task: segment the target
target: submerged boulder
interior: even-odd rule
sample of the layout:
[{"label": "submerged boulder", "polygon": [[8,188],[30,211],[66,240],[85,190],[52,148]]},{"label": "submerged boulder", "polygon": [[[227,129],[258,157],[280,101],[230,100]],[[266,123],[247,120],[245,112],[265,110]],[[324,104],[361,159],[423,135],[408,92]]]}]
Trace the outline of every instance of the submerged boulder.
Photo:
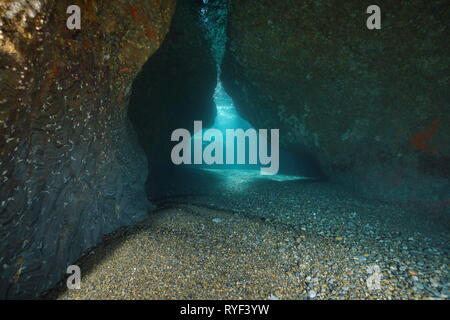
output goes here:
[{"label": "submerged boulder", "polygon": [[438,205],[449,201],[450,157],[450,141],[448,33],[449,12],[446,0],[428,1],[377,1],[382,13],[382,30],[370,30],[366,27],[367,9],[372,3],[368,1],[354,0],[347,1],[293,0],[274,1],[268,0],[231,0],[228,27],[228,42],[222,69],[224,86],[235,101],[238,111],[257,128],[279,128],[282,147],[316,156],[328,178],[356,191],[366,197],[385,200],[421,202]]},{"label": "submerged boulder", "polygon": [[[26,1],[0,1],[0,200],[0,298],[34,298],[61,279],[67,269],[85,250],[98,242],[103,235],[121,226],[136,222],[145,217],[150,205],[145,195],[144,186],[147,163],[126,115],[132,81],[149,56],[157,50],[168,30],[175,4],[174,0],[155,0],[107,1],[32,0]],[[66,27],[67,9],[71,4],[80,6],[82,14],[81,30],[70,30]]]}]

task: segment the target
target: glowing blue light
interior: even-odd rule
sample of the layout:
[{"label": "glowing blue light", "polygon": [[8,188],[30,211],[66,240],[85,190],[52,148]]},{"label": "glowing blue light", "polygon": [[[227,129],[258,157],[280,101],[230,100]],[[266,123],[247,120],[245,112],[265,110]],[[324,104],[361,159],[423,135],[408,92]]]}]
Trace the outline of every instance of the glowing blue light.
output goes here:
[{"label": "glowing blue light", "polygon": [[[245,120],[240,117],[235,108],[233,102],[231,98],[225,91],[220,81],[219,81],[215,90],[214,99],[216,106],[217,113],[214,124],[211,128],[220,130],[225,137],[225,129],[239,129],[248,130],[252,126]],[[196,133],[193,137],[193,139],[201,139],[201,133]],[[206,127],[202,130],[205,131]]]}]

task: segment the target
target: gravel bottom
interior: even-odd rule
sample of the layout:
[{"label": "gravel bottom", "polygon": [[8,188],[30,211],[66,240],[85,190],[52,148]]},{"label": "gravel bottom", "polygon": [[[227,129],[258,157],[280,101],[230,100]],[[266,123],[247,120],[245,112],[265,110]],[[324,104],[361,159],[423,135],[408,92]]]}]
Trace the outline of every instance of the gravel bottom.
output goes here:
[{"label": "gravel bottom", "polygon": [[[361,243],[345,236],[338,226],[332,236],[308,230],[300,225],[284,224],[262,217],[251,216],[186,204],[178,204],[173,207],[155,212],[142,224],[117,231],[77,262],[82,271],[82,288],[78,290],[55,289],[46,298],[70,299],[306,299],[448,299],[448,255],[442,254],[439,248],[417,248],[417,241],[409,239],[407,248],[391,245],[396,238],[381,243],[375,238],[370,247],[368,242]],[[367,280],[374,272],[367,269],[371,266],[377,266],[381,274],[380,289],[368,289]]]},{"label": "gravel bottom", "polygon": [[215,170],[193,170],[182,172],[189,175],[177,181],[190,181],[188,189],[184,183],[172,184],[158,204],[160,208],[141,224],[120,230],[108,236],[98,247],[94,248],[77,262],[82,272],[82,289],[66,291],[64,283],[43,298],[64,299],[450,299],[449,267],[449,225],[441,211],[424,212],[418,207],[408,207],[361,199],[329,183],[277,176],[267,180],[253,171]]}]

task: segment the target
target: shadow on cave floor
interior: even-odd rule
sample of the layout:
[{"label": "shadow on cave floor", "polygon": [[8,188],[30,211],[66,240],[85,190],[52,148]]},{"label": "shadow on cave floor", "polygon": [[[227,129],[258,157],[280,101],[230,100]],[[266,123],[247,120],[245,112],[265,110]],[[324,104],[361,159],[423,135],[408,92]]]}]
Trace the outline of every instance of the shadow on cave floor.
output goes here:
[{"label": "shadow on cave floor", "polygon": [[[63,290],[63,284],[44,298],[73,299],[316,299],[396,299],[449,298],[449,270],[448,233],[433,226],[433,233],[429,232],[426,223],[410,213],[410,209],[357,198],[327,182],[289,176],[261,177],[256,171],[182,168],[171,176],[176,183],[166,190],[166,195],[154,201],[159,207],[142,224],[122,229],[110,235],[77,262],[83,271],[82,290]],[[367,270],[370,266],[380,267],[382,277],[380,290],[368,290],[366,279],[371,275]]]}]

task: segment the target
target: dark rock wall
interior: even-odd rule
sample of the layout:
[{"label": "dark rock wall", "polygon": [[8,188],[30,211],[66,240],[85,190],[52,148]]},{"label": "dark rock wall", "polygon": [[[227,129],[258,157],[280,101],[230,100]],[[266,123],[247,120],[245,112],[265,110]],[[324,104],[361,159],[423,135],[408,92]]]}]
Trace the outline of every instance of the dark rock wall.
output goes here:
[{"label": "dark rock wall", "polygon": [[306,152],[316,157],[327,175],[333,180],[353,189],[366,197],[387,200],[429,202],[441,204],[449,201],[450,156],[449,61],[448,23],[450,16],[447,0],[377,1],[382,11],[382,29],[370,31],[366,27],[366,9],[373,2],[357,0],[342,1],[332,0],[231,0],[228,30],[228,44],[222,68],[224,85],[235,101],[239,112],[257,128],[280,128],[282,146],[300,152]]},{"label": "dark rock wall", "polygon": [[[146,199],[144,184],[147,168],[145,156],[139,147],[126,115],[132,81],[146,60],[160,45],[168,30],[175,3],[170,0],[136,0],[126,1],[66,0],[38,0],[34,1],[0,1],[0,267],[0,298],[30,298],[38,295],[61,279],[69,265],[77,259],[83,251],[98,242],[103,235],[121,226],[136,222],[145,216],[150,204]],[[78,32],[66,29],[66,9],[73,3],[82,8],[82,28]]]},{"label": "dark rock wall", "polygon": [[160,48],[145,64],[133,85],[132,95],[129,108],[129,114],[144,149],[148,156],[150,172],[147,186],[151,197],[163,196],[159,193],[165,183],[183,184],[172,176],[173,170],[177,170],[170,160],[171,148],[176,144],[171,142],[171,132],[178,128],[187,128],[192,134],[194,120],[202,120],[204,127],[212,125],[215,115],[215,107],[213,96],[217,78],[217,72],[209,41],[205,38],[205,32],[201,25],[200,15],[201,1],[185,0],[178,0],[169,33]]}]

